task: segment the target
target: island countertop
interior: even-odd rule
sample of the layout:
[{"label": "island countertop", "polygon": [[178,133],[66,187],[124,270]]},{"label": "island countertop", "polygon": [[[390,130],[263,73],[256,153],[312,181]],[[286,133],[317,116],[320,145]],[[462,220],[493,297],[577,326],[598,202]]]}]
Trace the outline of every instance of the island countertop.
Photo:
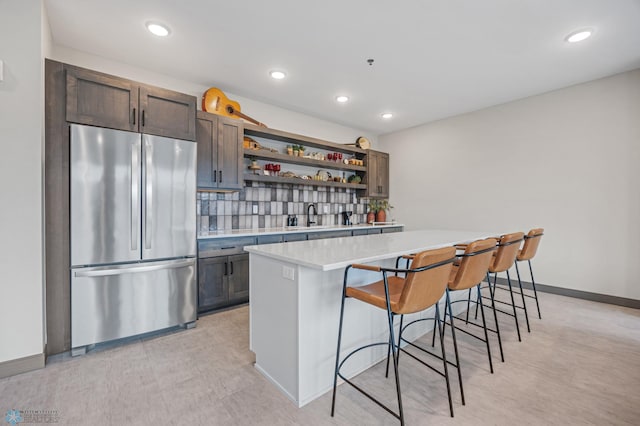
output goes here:
[{"label": "island countertop", "polygon": [[417,252],[428,249],[443,247],[499,235],[501,233],[474,231],[444,230],[418,230],[396,233],[380,234],[340,238],[261,245],[248,246],[244,248],[247,252],[324,271],[339,269],[354,263],[367,263],[396,257],[404,254]]}]

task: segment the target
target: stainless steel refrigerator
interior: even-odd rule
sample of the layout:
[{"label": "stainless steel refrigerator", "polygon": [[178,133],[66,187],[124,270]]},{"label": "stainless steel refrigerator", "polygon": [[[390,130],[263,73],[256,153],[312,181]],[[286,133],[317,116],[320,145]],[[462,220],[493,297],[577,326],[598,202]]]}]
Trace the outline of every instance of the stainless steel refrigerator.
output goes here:
[{"label": "stainless steel refrigerator", "polygon": [[71,125],[70,183],[71,275],[71,346],[73,355],[84,353],[88,345],[195,322],[197,313],[196,254],[196,144],[192,142],[136,133],[81,125]]}]

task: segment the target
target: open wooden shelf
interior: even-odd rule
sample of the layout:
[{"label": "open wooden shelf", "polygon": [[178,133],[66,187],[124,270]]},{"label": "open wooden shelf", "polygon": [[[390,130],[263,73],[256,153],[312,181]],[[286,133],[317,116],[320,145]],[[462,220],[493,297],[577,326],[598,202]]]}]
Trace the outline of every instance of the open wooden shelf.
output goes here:
[{"label": "open wooden shelf", "polygon": [[275,183],[279,183],[303,185],[307,185],[324,186],[345,188],[362,189],[366,189],[366,185],[362,184],[345,183],[329,181],[322,181],[297,178],[288,178],[276,176],[259,175],[251,174],[244,174],[244,181],[253,181]]},{"label": "open wooden shelf", "polygon": [[296,134],[274,129],[267,128],[245,123],[244,126],[244,134],[248,136],[254,136],[283,142],[290,144],[302,145],[306,147],[311,147],[356,155],[360,158],[366,154],[365,150],[353,146],[326,141],[306,136]]},{"label": "open wooden shelf", "polygon": [[350,165],[338,162],[300,157],[292,156],[266,150],[260,150],[244,149],[244,157],[252,157],[258,159],[271,160],[284,163],[318,167],[321,168],[345,171],[366,171],[366,167],[362,166]]}]

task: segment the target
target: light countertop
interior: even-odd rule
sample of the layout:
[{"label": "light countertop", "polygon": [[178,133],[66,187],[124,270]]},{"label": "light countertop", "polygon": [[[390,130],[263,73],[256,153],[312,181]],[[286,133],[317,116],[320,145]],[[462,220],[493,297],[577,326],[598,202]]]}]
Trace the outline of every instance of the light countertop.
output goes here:
[{"label": "light countertop", "polygon": [[449,230],[419,230],[394,233],[388,233],[359,236],[262,245],[245,246],[244,250],[250,253],[325,271],[343,268],[354,263],[365,263],[392,258],[405,254],[418,252],[424,250],[444,247],[499,235],[500,233],[490,232]]},{"label": "light countertop", "polygon": [[323,232],[341,230],[369,229],[382,228],[404,227],[404,224],[396,223],[386,222],[384,223],[350,225],[337,225],[317,226],[305,227],[307,226],[287,227],[280,227],[253,229],[239,229],[215,231],[199,234],[197,239],[203,239],[235,237],[254,236],[296,233]]}]

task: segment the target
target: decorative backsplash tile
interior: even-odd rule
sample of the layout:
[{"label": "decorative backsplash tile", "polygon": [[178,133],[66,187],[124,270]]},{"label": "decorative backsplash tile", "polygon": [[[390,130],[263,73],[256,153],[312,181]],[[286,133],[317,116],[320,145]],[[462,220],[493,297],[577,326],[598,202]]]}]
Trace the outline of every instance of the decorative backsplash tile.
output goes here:
[{"label": "decorative backsplash tile", "polygon": [[[304,226],[307,220],[307,208],[310,203],[315,203],[318,213],[314,220],[320,225],[334,225],[342,223],[341,211],[353,211],[352,223],[364,223],[366,218],[368,198],[357,198],[356,189],[306,185],[277,184],[257,182],[246,182],[247,186],[239,192],[220,193],[212,192],[198,192],[196,204],[197,222],[199,233],[218,230],[269,228],[287,226],[287,215],[297,215],[299,225]],[[252,214],[254,205],[258,210],[257,214]]]}]

